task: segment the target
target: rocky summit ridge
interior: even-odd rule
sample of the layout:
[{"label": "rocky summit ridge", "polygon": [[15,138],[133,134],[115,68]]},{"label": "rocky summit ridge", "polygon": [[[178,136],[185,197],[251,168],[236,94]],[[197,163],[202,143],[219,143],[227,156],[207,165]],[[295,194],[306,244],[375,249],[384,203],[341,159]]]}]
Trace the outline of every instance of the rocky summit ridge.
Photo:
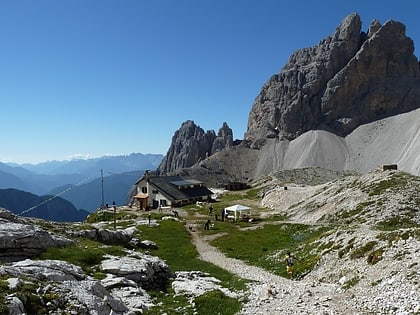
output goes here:
[{"label": "rocky summit ridge", "polygon": [[212,185],[218,182],[235,181],[251,182],[271,172],[312,166],[336,170],[351,170],[359,172],[370,172],[381,164],[394,163],[401,169],[414,174],[420,174],[417,159],[420,148],[416,140],[419,136],[420,79],[419,61],[414,54],[414,42],[406,36],[404,24],[390,19],[382,25],[377,19],[371,22],[367,31],[362,31],[361,18],[356,12],[345,17],[332,35],[320,41],[318,45],[298,50],[291,55],[286,65],[263,85],[251,108],[246,132],[243,139],[214,152],[207,150],[208,155],[197,156],[196,150],[208,140],[205,136],[193,146],[177,131],[164,162],[158,169],[164,173],[183,172],[196,176]]},{"label": "rocky summit ridge", "polygon": [[216,135],[215,130],[209,130],[206,132],[200,127],[195,124],[191,119],[183,123],[179,130],[176,131],[172,139],[172,141],[167,153],[158,168],[158,172],[162,174],[168,173],[178,169],[180,169],[192,166],[198,162],[207,158],[217,152],[229,148],[233,145],[233,133],[231,128],[225,122]]},{"label": "rocky summit ridge", "polygon": [[278,74],[273,75],[264,85],[260,93],[255,100],[250,113],[245,139],[255,145],[263,138],[285,138],[291,140],[310,130],[324,129],[341,136],[346,136],[359,126],[382,118],[409,111],[419,107],[420,86],[420,76],[419,63],[414,54],[414,42],[405,35],[405,27],[402,23],[391,20],[382,25],[376,20],[372,21],[367,32],[361,31],[361,20],[359,15],[355,13],[346,17],[337,28],[334,34],[324,39],[317,45],[294,52],[287,63]]}]

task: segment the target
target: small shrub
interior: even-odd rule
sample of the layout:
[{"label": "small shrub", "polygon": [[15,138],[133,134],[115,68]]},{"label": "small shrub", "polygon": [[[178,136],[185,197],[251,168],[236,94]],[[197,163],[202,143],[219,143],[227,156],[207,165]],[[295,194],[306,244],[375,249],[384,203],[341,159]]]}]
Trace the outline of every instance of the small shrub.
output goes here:
[{"label": "small shrub", "polygon": [[32,283],[25,283],[16,294],[17,297],[22,301],[25,308],[28,314],[36,314],[38,315],[47,314],[47,311],[43,302],[41,298],[36,292],[36,285]]},{"label": "small shrub", "polygon": [[366,253],[372,250],[377,243],[376,241],[371,241],[358,248],[353,250],[350,255],[350,258],[353,259],[361,258],[361,257],[365,256]]},{"label": "small shrub", "polygon": [[381,283],[382,281],[382,279],[378,279],[378,280],[371,282],[370,286],[371,284],[371,286],[375,286]]},{"label": "small shrub", "polygon": [[407,179],[403,177],[405,176],[402,174],[395,174],[393,177],[383,180],[369,187],[369,196],[372,196],[379,195],[386,191],[386,190],[400,188],[398,187],[403,187],[407,185]]},{"label": "small shrub", "polygon": [[344,284],[343,288],[347,290],[348,289],[358,284],[356,283],[359,283],[360,279],[359,277],[355,277],[351,279]]},{"label": "small shrub", "polygon": [[367,263],[370,265],[374,265],[381,260],[382,260],[383,256],[383,249],[381,248],[376,250],[375,250],[368,254],[367,259]]},{"label": "small shrub", "polygon": [[377,223],[376,226],[379,230],[397,230],[402,228],[406,228],[419,227],[419,225],[414,221],[411,218],[402,216],[393,216],[395,217],[388,218],[384,220]]},{"label": "small shrub", "polygon": [[338,256],[340,259],[349,252],[350,252],[350,251],[354,246],[354,244],[355,238],[352,238],[352,239],[348,241],[348,245],[344,248],[338,251]]},{"label": "small shrub", "polygon": [[7,281],[1,280],[0,281],[0,315],[8,315],[9,313],[7,308],[5,304],[5,296],[8,292],[8,285]]}]

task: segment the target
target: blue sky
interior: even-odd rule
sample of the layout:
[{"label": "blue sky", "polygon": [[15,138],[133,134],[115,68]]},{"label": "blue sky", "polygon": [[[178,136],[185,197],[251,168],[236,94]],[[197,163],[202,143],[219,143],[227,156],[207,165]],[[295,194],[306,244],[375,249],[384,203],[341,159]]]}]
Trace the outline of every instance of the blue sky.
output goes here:
[{"label": "blue sky", "polygon": [[96,157],[109,154],[120,155],[136,152],[166,154],[175,131],[187,120],[192,120],[205,130],[213,129],[217,132],[225,121],[233,130],[235,138],[242,139],[245,132],[251,107],[263,84],[283,67],[294,50],[318,44],[321,39],[332,34],[344,17],[353,12],[359,13],[363,22],[362,29],[366,31],[371,21],[377,18],[382,24],[392,18],[405,24],[407,35],[413,39],[416,46],[420,44],[420,20],[416,17],[420,9],[420,1],[401,2],[386,0],[319,1],[241,0],[71,0],[0,0],[0,104],[1,112],[0,135],[0,162],[35,163],[50,160],[66,160],[75,157]]}]

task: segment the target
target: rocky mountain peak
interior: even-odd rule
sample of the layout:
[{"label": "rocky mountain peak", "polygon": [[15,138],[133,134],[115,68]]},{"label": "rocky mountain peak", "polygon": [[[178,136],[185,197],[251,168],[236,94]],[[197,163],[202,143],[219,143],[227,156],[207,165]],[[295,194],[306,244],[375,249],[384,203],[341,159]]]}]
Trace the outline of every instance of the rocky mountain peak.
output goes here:
[{"label": "rocky mountain peak", "polygon": [[256,98],[250,112],[245,140],[254,147],[260,147],[266,138],[275,138],[292,140],[309,130],[325,129],[341,136],[347,135],[360,125],[393,115],[409,111],[419,107],[420,85],[418,60],[414,55],[414,43],[405,35],[405,27],[402,23],[390,20],[382,26],[377,20],[372,21],[367,34],[361,31],[361,18],[356,12],[346,17],[337,28],[334,34],[324,39],[317,45],[294,52],[287,63],[278,74],[273,75],[263,86],[260,93]]},{"label": "rocky mountain peak", "polygon": [[184,168],[190,167],[200,161],[205,159],[215,153],[233,145],[233,133],[231,128],[224,122],[217,135],[214,130],[205,131],[191,120],[187,120],[181,125],[180,129],[175,132],[169,150],[157,170],[159,174],[165,174]]}]

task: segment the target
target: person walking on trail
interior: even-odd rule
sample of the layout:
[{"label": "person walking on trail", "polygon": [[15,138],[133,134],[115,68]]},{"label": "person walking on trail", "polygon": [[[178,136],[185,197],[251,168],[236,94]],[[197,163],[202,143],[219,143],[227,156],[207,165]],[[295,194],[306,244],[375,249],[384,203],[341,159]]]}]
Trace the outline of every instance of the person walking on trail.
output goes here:
[{"label": "person walking on trail", "polygon": [[290,279],[293,279],[294,277],[294,260],[301,261],[293,255],[292,255],[290,251],[288,251],[286,257],[285,255],[286,268],[287,272],[290,277]]},{"label": "person walking on trail", "polygon": [[210,226],[211,220],[207,220],[205,223],[204,228],[205,230],[209,230],[210,228]]}]

